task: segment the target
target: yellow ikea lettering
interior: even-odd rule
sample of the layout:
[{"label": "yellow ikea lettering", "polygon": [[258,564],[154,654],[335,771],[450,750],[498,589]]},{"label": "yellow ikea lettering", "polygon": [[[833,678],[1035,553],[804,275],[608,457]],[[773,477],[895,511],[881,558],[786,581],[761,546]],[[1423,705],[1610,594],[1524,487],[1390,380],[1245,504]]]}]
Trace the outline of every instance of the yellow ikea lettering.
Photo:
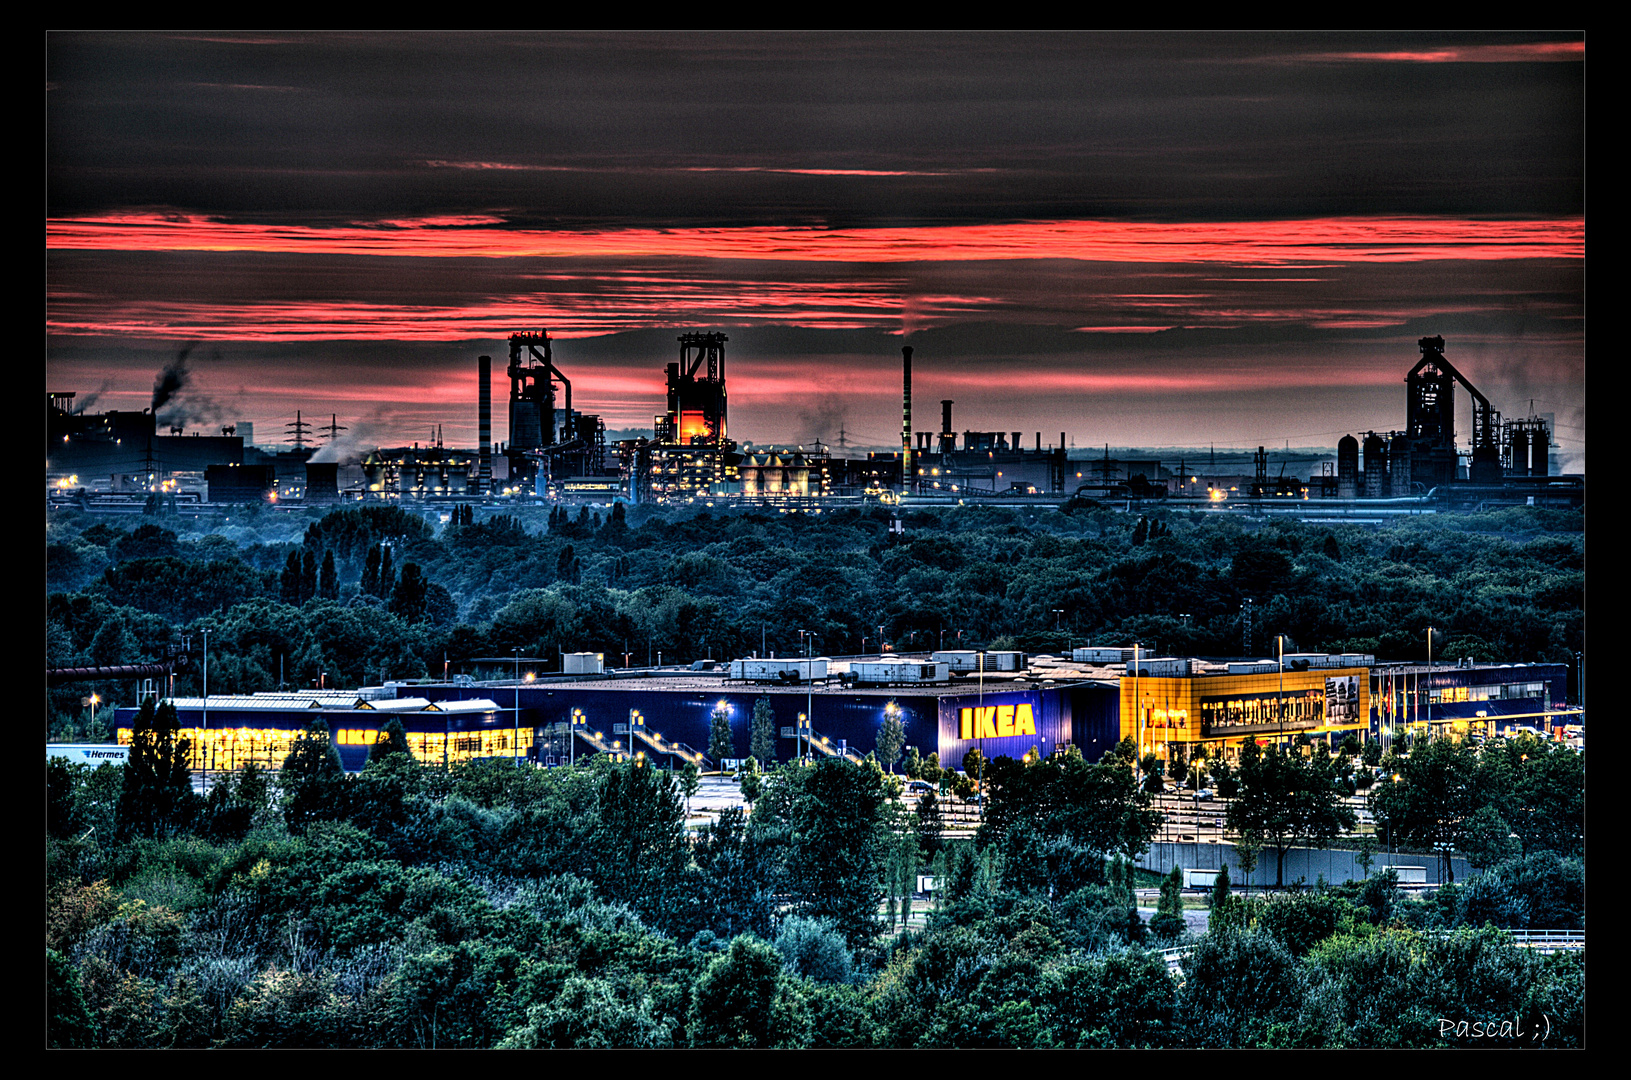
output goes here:
[{"label": "yellow ikea lettering", "polygon": [[959,713],[959,738],[964,739],[1007,737],[1037,734],[1033,706],[1027,702],[1022,704],[974,708],[960,708]]}]

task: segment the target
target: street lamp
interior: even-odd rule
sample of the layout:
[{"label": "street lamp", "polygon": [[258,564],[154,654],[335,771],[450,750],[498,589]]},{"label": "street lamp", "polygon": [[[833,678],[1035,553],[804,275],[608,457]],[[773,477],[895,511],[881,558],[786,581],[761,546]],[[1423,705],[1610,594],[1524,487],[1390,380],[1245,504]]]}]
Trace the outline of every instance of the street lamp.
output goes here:
[{"label": "street lamp", "polygon": [[1284,715],[1284,701],[1283,690],[1284,634],[1277,635],[1278,667],[1277,716],[1281,741],[1283,743],[1285,738]]},{"label": "street lamp", "polygon": [[1433,667],[1432,654],[1433,634],[1436,628],[1428,627],[1427,633],[1428,669],[1427,708],[1427,722],[1426,733],[1431,737],[1431,706],[1433,687],[1432,671]]},{"label": "street lamp", "polygon": [[519,767],[518,749],[519,745],[519,693],[521,685],[519,666],[519,647],[513,647],[512,651],[514,655],[516,676],[516,684],[514,690],[514,720],[512,742],[512,763],[515,767]]}]

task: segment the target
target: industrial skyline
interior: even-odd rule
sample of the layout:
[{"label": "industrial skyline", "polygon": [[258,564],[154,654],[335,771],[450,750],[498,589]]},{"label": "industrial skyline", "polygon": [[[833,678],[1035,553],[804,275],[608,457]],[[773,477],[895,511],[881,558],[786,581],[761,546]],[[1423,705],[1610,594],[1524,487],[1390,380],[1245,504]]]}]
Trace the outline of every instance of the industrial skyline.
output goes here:
[{"label": "industrial skyline", "polygon": [[726,330],[732,339],[731,434],[744,442],[898,444],[900,346],[911,345],[923,399],[955,398],[968,426],[1063,431],[1079,445],[1329,445],[1348,432],[1404,426],[1401,374],[1421,337],[1443,335],[1452,361],[1507,415],[1551,413],[1562,468],[1584,470],[1584,44],[1582,34],[1315,35],[48,34],[48,384],[98,408],[146,408],[160,371],[182,372],[162,420],[200,426],[244,420],[276,433],[297,410],[341,416],[356,443],[403,445],[442,425],[449,444],[477,444],[475,355],[497,352],[515,327],[547,326],[582,407],[614,429],[649,427],[665,396],[656,366],[684,330]]}]

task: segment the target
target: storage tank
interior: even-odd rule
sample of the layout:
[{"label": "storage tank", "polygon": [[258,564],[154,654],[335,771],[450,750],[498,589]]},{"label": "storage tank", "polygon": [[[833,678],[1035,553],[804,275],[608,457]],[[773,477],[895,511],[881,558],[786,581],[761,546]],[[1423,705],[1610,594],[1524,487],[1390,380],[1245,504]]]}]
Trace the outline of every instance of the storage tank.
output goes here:
[{"label": "storage tank", "polygon": [[1389,467],[1390,482],[1389,486],[1390,492],[1395,497],[1412,495],[1411,460],[1409,440],[1402,435],[1395,435],[1391,441]]},{"label": "storage tank", "polygon": [[1345,499],[1355,498],[1357,494],[1359,448],[1358,441],[1351,435],[1345,435],[1338,443],[1338,497]]},{"label": "storage tank", "polygon": [[1528,432],[1520,428],[1512,431],[1510,443],[1510,476],[1530,476],[1529,451],[1530,444]]},{"label": "storage tank", "polygon": [[1387,455],[1384,441],[1373,432],[1368,434],[1363,444],[1364,454],[1364,496],[1371,498],[1385,497],[1388,493],[1387,482]]}]

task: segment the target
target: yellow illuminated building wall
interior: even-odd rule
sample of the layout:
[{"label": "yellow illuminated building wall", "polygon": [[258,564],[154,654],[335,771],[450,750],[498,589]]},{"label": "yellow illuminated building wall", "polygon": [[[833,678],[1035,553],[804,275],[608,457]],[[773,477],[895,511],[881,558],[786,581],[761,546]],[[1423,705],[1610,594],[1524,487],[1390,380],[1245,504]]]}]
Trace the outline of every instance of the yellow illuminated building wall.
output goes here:
[{"label": "yellow illuminated building wall", "polygon": [[[194,770],[234,771],[252,764],[265,769],[279,769],[304,731],[278,728],[214,728],[181,728],[177,736],[190,744],[189,767]],[[534,732],[529,726],[521,728],[518,735],[513,727],[464,732],[406,733],[409,749],[421,764],[440,765],[475,759],[527,753],[532,748]],[[340,728],[332,740],[338,746],[371,746],[381,738],[381,731],[373,728]],[[128,746],[133,743],[133,729],[121,727],[116,734],[119,745]]]},{"label": "yellow illuminated building wall", "polygon": [[[189,764],[192,770],[237,770],[253,764],[266,769],[280,768],[302,732],[295,729],[269,728],[212,728],[181,728],[177,737],[188,742],[191,750]],[[118,744],[129,747],[133,741],[132,728],[119,728],[117,734]]]},{"label": "yellow illuminated building wall", "polygon": [[[1249,675],[1205,675],[1186,677],[1123,677],[1120,684],[1120,736],[1141,744],[1141,753],[1153,753],[1164,759],[1169,756],[1168,745],[1204,743],[1213,748],[1239,748],[1248,737],[1268,742],[1296,736],[1366,731],[1369,725],[1369,671],[1363,668],[1284,672]],[[1327,679],[1357,680],[1351,686],[1357,697],[1347,716],[1334,719],[1326,716]]]}]

